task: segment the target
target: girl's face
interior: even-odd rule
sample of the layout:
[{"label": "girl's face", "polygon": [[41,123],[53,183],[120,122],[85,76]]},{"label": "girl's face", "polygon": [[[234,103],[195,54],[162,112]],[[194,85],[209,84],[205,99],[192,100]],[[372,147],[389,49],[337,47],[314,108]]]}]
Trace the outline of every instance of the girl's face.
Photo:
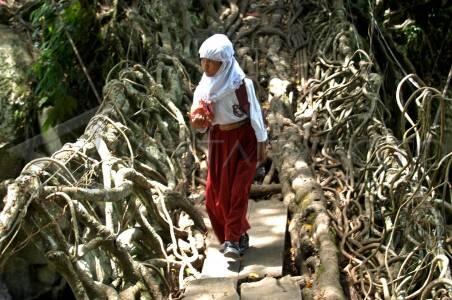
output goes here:
[{"label": "girl's face", "polygon": [[211,77],[215,76],[215,75],[218,71],[220,69],[222,62],[213,60],[206,58],[201,58],[201,65],[202,69],[206,75],[206,76]]}]

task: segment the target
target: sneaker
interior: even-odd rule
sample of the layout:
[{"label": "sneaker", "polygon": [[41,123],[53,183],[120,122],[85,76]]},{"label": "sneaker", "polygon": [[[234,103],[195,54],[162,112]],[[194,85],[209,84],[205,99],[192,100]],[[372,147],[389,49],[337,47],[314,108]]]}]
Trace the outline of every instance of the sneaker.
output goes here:
[{"label": "sneaker", "polygon": [[240,256],[240,250],[239,243],[230,241],[225,241],[224,245],[224,249],[223,253],[225,257],[234,258],[239,258]]},{"label": "sneaker", "polygon": [[239,245],[240,254],[243,254],[249,247],[249,235],[246,233],[245,233],[240,236]]}]

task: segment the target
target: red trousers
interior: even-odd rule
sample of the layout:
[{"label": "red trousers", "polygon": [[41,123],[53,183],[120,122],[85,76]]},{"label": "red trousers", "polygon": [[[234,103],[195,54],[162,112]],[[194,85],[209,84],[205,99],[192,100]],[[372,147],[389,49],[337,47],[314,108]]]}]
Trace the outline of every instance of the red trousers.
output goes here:
[{"label": "red trousers", "polygon": [[221,244],[226,240],[238,242],[241,235],[246,232],[250,227],[247,218],[248,197],[251,185],[253,181],[256,169],[257,157],[256,150],[257,140],[253,129],[249,122],[238,128],[227,131],[221,131],[217,125],[211,128],[209,135],[209,144],[208,173],[206,187],[206,207],[214,231]]}]

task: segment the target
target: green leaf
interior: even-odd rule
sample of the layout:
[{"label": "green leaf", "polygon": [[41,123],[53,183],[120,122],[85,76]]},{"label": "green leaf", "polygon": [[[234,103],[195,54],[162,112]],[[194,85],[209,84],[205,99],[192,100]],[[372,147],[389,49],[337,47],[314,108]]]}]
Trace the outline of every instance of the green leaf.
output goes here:
[{"label": "green leaf", "polygon": [[41,108],[45,105],[48,104],[48,97],[44,96],[45,97],[40,98],[38,102],[38,107]]}]

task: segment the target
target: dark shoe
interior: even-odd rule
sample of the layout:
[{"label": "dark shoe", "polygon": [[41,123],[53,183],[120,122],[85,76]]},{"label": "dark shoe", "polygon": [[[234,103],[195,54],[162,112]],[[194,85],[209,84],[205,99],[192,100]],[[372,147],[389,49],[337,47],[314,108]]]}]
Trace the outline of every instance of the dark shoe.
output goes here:
[{"label": "dark shoe", "polygon": [[243,254],[249,247],[249,235],[246,233],[245,233],[240,236],[239,245],[240,254]]},{"label": "dark shoe", "polygon": [[227,241],[225,241],[224,245],[224,249],[223,253],[225,257],[234,258],[239,258],[240,256],[240,252],[239,243],[235,242]]}]

